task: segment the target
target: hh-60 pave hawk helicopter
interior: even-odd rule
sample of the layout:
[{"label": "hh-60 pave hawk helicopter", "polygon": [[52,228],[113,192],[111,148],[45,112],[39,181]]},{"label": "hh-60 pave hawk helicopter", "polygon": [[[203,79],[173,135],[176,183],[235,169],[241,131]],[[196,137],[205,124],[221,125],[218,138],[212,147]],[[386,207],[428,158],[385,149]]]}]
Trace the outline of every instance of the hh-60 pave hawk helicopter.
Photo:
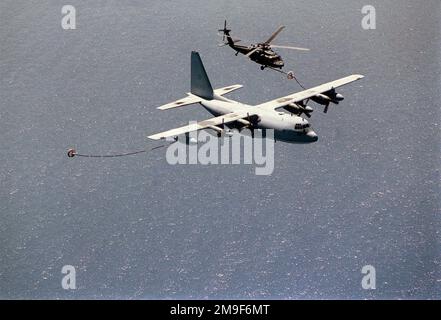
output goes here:
[{"label": "hh-60 pave hawk helicopter", "polygon": [[[231,29],[227,29],[227,22],[225,20],[223,29],[217,30],[222,33],[224,43],[219,46],[229,46],[236,51],[236,57],[240,52],[255,62],[261,65],[261,71],[268,67],[269,68],[278,71],[284,67],[284,62],[281,56],[275,52],[272,48],[281,48],[304,51],[309,51],[309,49],[297,47],[276,45],[272,44],[271,43],[286,26],[282,26],[275,32],[264,42],[248,45],[238,45],[239,39],[233,39],[230,35]],[[291,71],[286,75],[291,79],[293,75]]]}]

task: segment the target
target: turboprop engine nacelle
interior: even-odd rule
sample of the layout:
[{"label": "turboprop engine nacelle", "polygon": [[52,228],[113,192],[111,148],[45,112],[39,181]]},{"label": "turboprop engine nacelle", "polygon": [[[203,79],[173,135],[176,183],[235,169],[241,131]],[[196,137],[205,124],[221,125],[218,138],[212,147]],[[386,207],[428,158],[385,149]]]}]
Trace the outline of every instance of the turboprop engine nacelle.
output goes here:
[{"label": "turboprop engine nacelle", "polygon": [[344,96],[342,94],[336,93],[336,95],[334,97],[335,100],[340,101],[344,100]]},{"label": "turboprop engine nacelle", "polygon": [[324,94],[317,94],[317,95],[310,98],[313,101],[319,104],[324,105],[329,105],[330,102],[332,102],[332,99],[328,96]]},{"label": "turboprop engine nacelle", "polygon": [[311,113],[309,112],[313,112],[313,108],[309,106],[306,106],[304,107],[305,111]]},{"label": "turboprop engine nacelle", "polygon": [[325,106],[324,113],[327,113],[328,109],[329,106],[331,102],[335,104],[337,104],[344,99],[343,95],[336,93],[335,89],[331,89],[331,90],[318,94],[317,95],[310,98],[313,101],[317,103]]},{"label": "turboprop engine nacelle", "polygon": [[312,112],[313,112],[313,109],[309,106],[303,106],[295,103],[291,103],[282,108],[294,114],[300,114],[304,113],[307,115]]},{"label": "turboprop engine nacelle", "polygon": [[324,95],[328,96],[331,100],[332,102],[337,103],[340,101],[344,100],[344,96],[343,95],[336,92],[335,89],[332,89],[328,91],[323,93]]}]

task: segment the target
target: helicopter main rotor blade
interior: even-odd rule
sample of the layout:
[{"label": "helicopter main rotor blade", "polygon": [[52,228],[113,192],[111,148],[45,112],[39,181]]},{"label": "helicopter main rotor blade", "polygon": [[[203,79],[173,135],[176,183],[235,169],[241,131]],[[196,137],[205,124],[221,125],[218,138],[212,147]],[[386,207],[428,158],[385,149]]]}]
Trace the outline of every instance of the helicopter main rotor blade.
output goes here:
[{"label": "helicopter main rotor blade", "polygon": [[305,51],[309,51],[311,50],[307,48],[297,47],[288,46],[278,45],[270,45],[271,48],[280,48],[296,50]]},{"label": "helicopter main rotor blade", "polygon": [[285,27],[286,26],[280,26],[282,27],[278,27],[280,28],[275,32],[274,33],[268,40],[263,43],[266,44],[270,44],[277,36]]},{"label": "helicopter main rotor blade", "polygon": [[260,50],[262,49],[259,47],[258,47],[252,50],[247,54],[245,56],[249,58],[251,55]]}]

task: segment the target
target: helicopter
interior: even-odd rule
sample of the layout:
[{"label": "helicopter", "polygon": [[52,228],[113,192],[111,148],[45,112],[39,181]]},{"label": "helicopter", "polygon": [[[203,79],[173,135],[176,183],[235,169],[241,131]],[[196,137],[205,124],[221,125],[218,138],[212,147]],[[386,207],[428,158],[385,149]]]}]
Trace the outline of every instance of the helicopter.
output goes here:
[{"label": "helicopter", "polygon": [[[229,46],[236,51],[236,56],[240,53],[251,59],[253,61],[261,65],[261,70],[268,68],[279,71],[284,67],[284,62],[281,56],[274,51],[273,48],[279,48],[303,51],[310,51],[306,48],[288,46],[276,45],[271,43],[286,26],[281,26],[264,42],[248,45],[239,45],[240,39],[233,39],[230,34],[231,30],[227,28],[227,21],[225,20],[223,29],[219,29],[218,31],[223,33],[222,43],[218,46]],[[291,72],[287,73],[288,77],[292,76]]]}]

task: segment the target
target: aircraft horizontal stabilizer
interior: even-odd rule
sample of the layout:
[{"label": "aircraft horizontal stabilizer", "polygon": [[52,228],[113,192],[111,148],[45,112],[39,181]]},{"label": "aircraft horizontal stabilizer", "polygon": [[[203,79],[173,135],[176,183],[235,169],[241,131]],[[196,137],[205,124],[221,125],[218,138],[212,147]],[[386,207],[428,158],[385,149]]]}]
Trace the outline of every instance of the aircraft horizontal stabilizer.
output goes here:
[{"label": "aircraft horizontal stabilizer", "polygon": [[169,109],[176,108],[201,102],[202,100],[203,99],[190,93],[187,93],[188,96],[186,97],[167,104],[161,106],[156,109],[162,110],[166,110]]},{"label": "aircraft horizontal stabilizer", "polygon": [[[187,93],[187,97],[177,100],[159,107],[157,109],[161,110],[165,110],[177,108],[193,104],[199,103],[204,99],[191,93]],[[237,85],[233,85],[217,89],[214,90],[214,95],[217,96],[222,96],[238,89],[242,88],[244,86],[240,85],[236,84]]]},{"label": "aircraft horizontal stabilizer", "polygon": [[214,94],[218,96],[222,96],[238,89],[242,88],[244,86],[237,84],[236,85],[232,85],[230,86],[217,89],[214,90]]}]

